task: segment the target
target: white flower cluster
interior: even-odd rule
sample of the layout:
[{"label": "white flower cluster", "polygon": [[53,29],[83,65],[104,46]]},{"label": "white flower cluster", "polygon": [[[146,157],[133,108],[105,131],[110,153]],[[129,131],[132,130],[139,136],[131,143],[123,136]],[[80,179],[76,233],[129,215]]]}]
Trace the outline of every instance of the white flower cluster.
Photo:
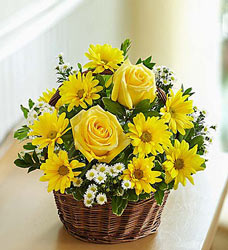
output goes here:
[{"label": "white flower cluster", "polygon": [[164,66],[155,66],[153,70],[155,75],[155,79],[158,84],[169,85],[169,84],[173,84],[176,80],[176,78],[173,72],[174,71],[171,71],[168,67]]},{"label": "white flower cluster", "polygon": [[[111,166],[108,165],[103,163],[99,163],[101,164],[94,165],[91,169],[87,171],[86,175],[86,179],[90,181],[93,181],[97,184],[91,184],[88,188],[84,195],[84,202],[85,206],[90,207],[94,203],[95,199],[97,203],[101,205],[105,204],[107,202],[107,198],[106,194],[102,193],[97,193],[97,185],[102,185],[106,180],[108,176],[110,176],[114,178],[121,174],[125,168],[124,164],[122,163],[117,163]],[[123,181],[121,186],[125,189],[127,189],[131,187],[131,183],[128,181]]]},{"label": "white flower cluster", "polygon": [[37,104],[33,106],[33,108],[29,111],[27,121],[28,126],[33,125],[35,120],[38,120],[38,117],[43,114],[46,113],[53,113],[55,109],[55,108],[47,103],[43,102],[38,102]]}]

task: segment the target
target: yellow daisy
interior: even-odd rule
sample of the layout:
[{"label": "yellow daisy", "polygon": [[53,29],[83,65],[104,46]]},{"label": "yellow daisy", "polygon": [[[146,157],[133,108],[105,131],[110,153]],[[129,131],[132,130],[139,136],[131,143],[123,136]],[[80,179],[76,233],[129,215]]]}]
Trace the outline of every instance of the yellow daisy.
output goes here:
[{"label": "yellow daisy", "polygon": [[69,104],[68,109],[68,113],[72,110],[74,106],[78,107],[80,105],[83,109],[87,108],[87,104],[92,105],[92,101],[100,98],[100,95],[96,93],[99,92],[104,88],[101,86],[97,86],[99,82],[99,81],[94,79],[92,72],[89,72],[85,75],[83,75],[79,72],[77,76],[75,75],[70,75],[69,77],[69,81],[67,81],[63,82],[63,85],[59,88],[62,101],[65,104]]},{"label": "yellow daisy", "polygon": [[134,188],[137,195],[139,195],[143,191],[147,193],[156,192],[156,191],[157,190],[150,185],[163,180],[159,178],[156,178],[161,175],[161,172],[157,171],[152,171],[154,157],[146,158],[136,158],[134,157],[130,162],[127,169],[123,171],[122,179],[125,180],[129,180],[131,183],[131,188]]},{"label": "yellow daisy", "polygon": [[56,191],[60,190],[61,193],[64,193],[66,188],[70,187],[72,181],[75,181],[77,176],[82,172],[78,171],[73,171],[73,169],[76,170],[86,165],[76,160],[69,162],[67,152],[63,151],[60,151],[58,155],[54,154],[50,155],[46,162],[41,165],[40,169],[44,171],[44,175],[39,179],[42,181],[48,181],[48,192],[50,192],[54,190]]},{"label": "yellow daisy", "polygon": [[132,119],[134,124],[130,123],[128,124],[129,130],[128,136],[133,140],[131,142],[134,147],[134,154],[147,155],[151,153],[156,156],[157,152],[162,153],[163,153],[165,148],[169,145],[170,145],[170,141],[169,139],[171,135],[171,132],[167,131],[168,127],[165,123],[163,119],[159,119],[158,117],[149,117],[145,121],[145,116],[141,113]]},{"label": "yellow daisy", "polygon": [[174,189],[177,189],[179,183],[181,183],[184,187],[186,184],[186,177],[193,185],[194,183],[193,179],[191,174],[195,174],[197,170],[198,171],[205,169],[201,167],[205,160],[198,155],[197,152],[197,145],[195,146],[191,149],[189,149],[189,145],[186,141],[182,140],[181,144],[178,140],[175,140],[174,146],[170,146],[166,151],[166,155],[167,159],[163,164],[163,166],[166,172],[166,176],[165,180],[167,184],[173,180],[174,179],[175,180],[174,185]]},{"label": "yellow daisy", "polygon": [[[43,92],[42,96],[39,97],[38,101],[41,102],[49,103],[49,102],[53,96],[56,92],[56,90],[54,87],[52,90],[48,90],[47,88],[46,92]],[[56,109],[60,109],[58,108],[63,105],[62,103],[62,99],[60,98],[56,104],[55,107]]]},{"label": "yellow daisy", "polygon": [[66,129],[69,123],[69,119],[65,119],[66,114],[62,113],[58,118],[57,114],[57,110],[51,114],[49,113],[44,113],[43,115],[39,116],[39,120],[35,121],[34,120],[34,125],[31,125],[30,127],[32,131],[28,134],[31,136],[39,136],[32,140],[32,144],[35,145],[39,145],[40,149],[44,148],[44,147],[48,146],[48,152],[49,156],[54,151],[55,143],[61,144],[64,142],[61,138],[62,135],[67,132],[70,128]]},{"label": "yellow daisy", "polygon": [[194,112],[192,104],[192,100],[185,100],[190,96],[188,95],[184,95],[183,97],[183,93],[180,89],[175,96],[172,90],[170,90],[170,98],[167,94],[167,98],[166,105],[163,109],[162,107],[160,111],[163,115],[162,118],[166,120],[165,121],[169,123],[169,126],[172,131],[176,134],[178,130],[182,135],[185,135],[185,129],[188,129],[193,127],[194,126],[192,122],[194,118],[188,115]]},{"label": "yellow daisy", "polygon": [[104,71],[106,69],[113,71],[119,67],[118,64],[122,63],[124,59],[123,52],[117,48],[112,48],[112,46],[108,44],[101,45],[97,44],[99,45],[90,45],[89,52],[90,53],[85,53],[85,56],[91,61],[85,65],[84,68],[95,68],[95,73],[100,73]]}]

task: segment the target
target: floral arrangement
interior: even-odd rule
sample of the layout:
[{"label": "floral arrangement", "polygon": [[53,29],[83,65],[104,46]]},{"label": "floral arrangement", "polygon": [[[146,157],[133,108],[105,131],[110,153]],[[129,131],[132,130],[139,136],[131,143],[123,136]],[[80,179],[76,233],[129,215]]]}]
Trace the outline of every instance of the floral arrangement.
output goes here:
[{"label": "floral arrangement", "polygon": [[134,65],[128,58],[127,54],[131,44],[127,38],[121,45],[121,49],[115,48],[108,44],[100,45],[90,45],[89,51],[85,55],[89,61],[82,69],[81,63],[77,63],[77,70],[65,63],[62,54],[58,55],[57,77],[58,89],[48,90],[34,103],[30,98],[27,107],[20,105],[27,123],[16,131],[14,137],[21,141],[26,141],[23,147],[25,151],[19,153],[15,163],[18,167],[27,168],[29,172],[36,170],[41,170],[43,174],[40,180],[48,183],[48,192],[53,191],[70,194],[78,201],[83,200],[86,207],[90,207],[94,204],[103,205],[110,200],[113,213],[121,216],[129,201],[148,200],[153,194],[158,204],[162,204],[164,192],[171,189],[177,189],[180,182],[185,187],[187,180],[194,185],[193,176],[199,171],[204,170],[206,161],[204,157],[208,145],[211,140],[209,133],[215,126],[206,127],[205,122],[205,112],[193,106],[193,101],[189,99],[193,95],[192,88],[175,90],[176,77],[170,69],[164,66],[158,66],[153,62],[151,56],[144,60],[140,58]]}]

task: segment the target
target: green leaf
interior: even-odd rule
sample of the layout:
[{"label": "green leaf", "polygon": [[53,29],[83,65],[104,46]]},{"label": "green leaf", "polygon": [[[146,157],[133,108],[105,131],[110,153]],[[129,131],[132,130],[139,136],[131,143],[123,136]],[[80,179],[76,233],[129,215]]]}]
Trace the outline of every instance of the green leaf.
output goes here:
[{"label": "green leaf", "polygon": [[163,201],[164,195],[164,191],[158,189],[154,194],[154,197],[157,202],[158,205],[161,205]]},{"label": "green leaf", "polygon": [[29,108],[32,109],[32,107],[36,104],[30,99],[29,98],[28,105],[29,103]]},{"label": "green leaf", "polygon": [[143,62],[141,58],[139,58],[136,63],[136,65],[142,63]]},{"label": "green leaf", "polygon": [[26,162],[22,159],[16,159],[14,162],[15,165],[22,168],[28,168],[32,165]]},{"label": "green leaf", "polygon": [[129,194],[128,199],[130,201],[134,201],[135,202],[139,200],[139,196],[135,193],[135,190],[131,189],[133,190],[129,190],[128,193]]},{"label": "green leaf", "polygon": [[22,147],[25,149],[28,150],[33,150],[37,147],[31,144],[33,143],[28,142],[30,143],[28,143]]},{"label": "green leaf", "polygon": [[125,116],[126,114],[125,108],[120,104],[117,102],[115,102],[106,97],[102,98],[102,100],[104,104],[106,109],[110,112],[115,115],[117,115],[121,117]]},{"label": "green leaf", "polygon": [[72,194],[74,198],[75,199],[79,201],[83,199],[83,195],[77,190],[78,191],[74,191]]},{"label": "green leaf", "polygon": [[22,140],[26,138],[29,131],[30,130],[29,127],[25,126],[23,126],[23,127],[17,130],[14,134],[14,138],[19,139],[17,140]]},{"label": "green leaf", "polygon": [[33,154],[33,160],[37,163],[39,163],[39,159],[34,149]]},{"label": "green leaf", "polygon": [[28,118],[28,114],[29,110],[22,105],[20,105],[20,107],[23,113],[25,118],[27,119]]},{"label": "green leaf", "polygon": [[26,163],[30,164],[31,165],[34,163],[30,154],[26,153],[25,154],[24,159]]},{"label": "green leaf", "polygon": [[145,117],[148,118],[146,117],[151,117],[155,116],[156,117],[160,115],[158,111],[148,111],[144,113]]},{"label": "green leaf", "polygon": [[139,199],[142,200],[148,199],[152,196],[151,195],[150,193],[142,193],[139,195]]},{"label": "green leaf", "polygon": [[128,203],[128,200],[127,200],[120,196],[114,196],[113,195],[111,204],[112,206],[112,212],[118,216],[121,216]]},{"label": "green leaf", "polygon": [[35,165],[31,167],[30,167],[27,172],[28,173],[33,172],[31,171],[37,170],[37,166]]},{"label": "green leaf", "polygon": [[150,101],[149,99],[145,99],[141,101],[135,106],[134,112],[133,110],[133,114],[136,114],[141,112],[143,113],[149,110],[150,106]]},{"label": "green leaf", "polygon": [[158,184],[159,189],[162,191],[163,191],[167,190],[168,186],[165,182],[162,182]]},{"label": "green leaf", "polygon": [[190,148],[194,147],[197,143],[198,144],[198,148],[200,148],[204,142],[204,137],[200,135],[195,137],[190,141]]},{"label": "green leaf", "polygon": [[123,198],[121,204],[118,208],[118,210],[116,215],[121,216],[122,215],[124,211],[127,206],[128,202],[128,200],[124,199]]},{"label": "green leaf", "polygon": [[130,48],[131,44],[131,43],[130,39],[126,39],[121,45],[121,50],[123,51],[123,55],[126,56],[127,53]]},{"label": "green leaf", "polygon": [[82,66],[79,62],[77,65],[80,72],[82,72]]}]

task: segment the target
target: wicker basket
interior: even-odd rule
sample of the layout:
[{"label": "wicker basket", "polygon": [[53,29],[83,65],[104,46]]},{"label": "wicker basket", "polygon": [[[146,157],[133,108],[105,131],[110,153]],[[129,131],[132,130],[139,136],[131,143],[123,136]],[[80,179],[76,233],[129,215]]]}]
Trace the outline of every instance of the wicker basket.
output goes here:
[{"label": "wicker basket", "polygon": [[108,202],[104,205],[94,205],[90,208],[85,207],[82,201],[76,201],[71,194],[61,194],[58,192],[54,192],[54,195],[60,219],[69,233],[76,238],[84,241],[96,243],[118,243],[131,241],[139,239],[156,232],[160,224],[161,214],[167,199],[169,192],[165,192],[164,200],[162,206],[158,206],[153,196],[149,199],[137,202],[129,202],[127,207],[121,217],[113,214],[110,202]]}]

